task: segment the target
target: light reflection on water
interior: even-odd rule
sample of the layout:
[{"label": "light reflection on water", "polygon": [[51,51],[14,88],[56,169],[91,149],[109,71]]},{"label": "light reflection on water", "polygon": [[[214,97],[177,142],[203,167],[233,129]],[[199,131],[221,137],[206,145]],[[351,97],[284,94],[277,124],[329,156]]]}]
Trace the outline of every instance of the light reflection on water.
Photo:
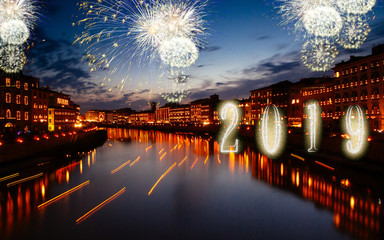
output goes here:
[{"label": "light reflection on water", "polygon": [[[269,159],[252,150],[248,145],[241,154],[220,154],[218,144],[212,137],[127,129],[108,129],[109,140],[103,146],[77,158],[59,160],[20,171],[20,176],[0,183],[1,190],[0,195],[0,238],[25,239],[35,236],[42,239],[89,238],[107,238],[129,236],[139,236],[143,238],[166,237],[179,238],[280,238],[343,239],[353,237],[365,239],[379,239],[382,232],[382,207],[378,202],[382,192],[377,191],[384,183],[373,180],[365,182],[352,181],[357,178],[341,172],[330,171],[310,162],[304,162],[288,156],[278,161]],[[123,187],[127,188],[122,195],[105,205],[82,223],[76,225],[75,221],[88,211],[110,197]],[[90,184],[38,211],[36,206],[90,179]],[[44,172],[43,177],[7,188],[7,183],[39,173]]]}]

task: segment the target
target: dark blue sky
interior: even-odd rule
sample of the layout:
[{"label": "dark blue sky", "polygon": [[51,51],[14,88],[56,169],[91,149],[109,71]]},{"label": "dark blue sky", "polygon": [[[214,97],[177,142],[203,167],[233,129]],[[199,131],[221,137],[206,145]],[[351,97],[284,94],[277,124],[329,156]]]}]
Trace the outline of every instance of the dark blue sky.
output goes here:
[{"label": "dark blue sky", "polygon": [[[283,80],[297,81],[301,78],[324,75],[332,75],[332,72],[322,73],[311,72],[300,62],[301,41],[296,39],[294,34],[279,24],[281,19],[274,7],[275,1],[251,0],[226,0],[211,2],[207,10],[209,14],[207,19],[209,23],[206,49],[200,53],[200,57],[195,65],[191,67],[189,84],[191,91],[185,102],[200,98],[204,98],[215,93],[219,94],[221,99],[249,97],[249,91],[261,87]],[[73,44],[76,35],[81,32],[81,28],[71,25],[79,20],[79,12],[76,0],[51,0],[43,5],[43,13],[44,17],[36,30],[36,38],[34,46],[28,56],[30,60],[25,69],[26,74],[30,74],[40,78],[43,84],[49,84],[52,88],[71,94],[73,100],[80,104],[83,112],[92,108],[107,109],[130,107],[141,109],[148,107],[148,101],[154,100],[161,104],[165,103],[155,94],[157,89],[148,90],[155,85],[137,84],[125,87],[121,92],[115,91],[109,92],[107,87],[100,87],[101,79],[100,72],[90,72],[86,63],[81,61],[84,51],[83,47]],[[370,16],[376,18],[369,21],[372,30],[362,49],[348,52],[340,49],[340,54],[336,61],[348,60],[350,55],[368,55],[373,44],[384,43],[384,15],[383,2],[379,1]],[[135,75],[139,82],[154,77],[143,69],[139,74]],[[131,70],[139,72],[139,68]]]}]

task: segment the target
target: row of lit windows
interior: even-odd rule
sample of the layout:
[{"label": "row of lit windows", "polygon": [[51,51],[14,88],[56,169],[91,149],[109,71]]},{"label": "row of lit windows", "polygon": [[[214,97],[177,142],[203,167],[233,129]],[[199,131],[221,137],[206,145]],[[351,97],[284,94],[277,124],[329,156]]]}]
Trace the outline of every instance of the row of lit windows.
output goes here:
[{"label": "row of lit windows", "polygon": [[[356,66],[354,66],[349,69],[345,69],[341,71],[341,75],[344,76],[344,75],[353,74],[358,72],[358,67]],[[376,61],[372,61],[370,65],[372,69],[376,68],[380,66],[380,61],[378,60],[374,60]],[[365,63],[365,64],[360,65],[360,71],[366,71],[368,68],[368,64]],[[336,72],[335,75],[335,77],[340,77],[340,72]],[[383,60],[383,64],[384,66],[384,62]]]},{"label": "row of lit windows", "polygon": [[[369,111],[370,113],[371,111],[371,115],[380,115],[380,109],[377,107],[375,107],[372,109],[371,110],[370,112],[368,109],[365,110],[366,113],[364,114],[369,115]],[[335,114],[335,116],[340,117],[346,114],[344,113],[346,112],[340,111],[336,111]]]},{"label": "row of lit windows", "polygon": [[[54,113],[57,115],[70,115],[74,116],[76,114],[72,112],[60,112],[58,111]],[[139,115],[142,116],[144,115]]]},{"label": "row of lit windows", "polygon": [[[349,83],[347,82],[348,83],[343,83],[339,85],[335,85],[335,91],[336,89],[340,89],[343,88],[341,89],[347,88],[349,87]],[[357,87],[358,85],[358,81],[355,81],[350,83],[350,87]],[[375,79],[371,79],[371,84],[380,82],[380,79],[378,78],[377,77],[375,81]],[[368,84],[368,80],[362,81],[361,79],[360,81],[360,85],[366,85]],[[384,82],[384,77],[383,80]]]},{"label": "row of lit windows", "polygon": [[[335,99],[335,103],[348,102],[350,101],[348,100],[354,101],[358,101],[360,98],[360,101],[365,101],[369,99],[368,95],[363,95],[359,97],[358,96],[352,97],[337,98]],[[380,99],[380,94],[374,94],[370,96],[370,99],[375,100],[376,98],[376,100]]]},{"label": "row of lit windows", "polygon": [[[6,103],[12,103],[12,94],[10,93],[6,93],[6,95],[5,99]],[[21,104],[21,97],[20,95],[16,95],[16,104]],[[24,104],[27,105],[28,105],[28,96],[24,96]]]},{"label": "row of lit windows", "polygon": [[[6,119],[12,119],[12,113],[10,109],[7,109],[6,112]],[[16,111],[16,120],[21,120],[21,111]],[[29,112],[25,112],[24,115],[24,120],[26,120],[26,122],[29,118]]]},{"label": "row of lit windows", "polygon": [[309,91],[305,91],[303,92],[303,96],[309,96],[319,94],[325,93],[332,92],[332,87],[325,87],[327,88],[322,88],[318,90]]},{"label": "row of lit windows", "polygon": [[[11,87],[11,80],[10,78],[6,78],[6,85],[7,87]],[[19,88],[21,87],[20,82],[21,81],[16,81],[16,88],[20,89]],[[24,83],[24,90],[28,90],[28,83]]]},{"label": "row of lit windows", "polygon": [[41,115],[37,116],[39,115],[34,115],[34,119],[48,118],[47,117],[47,115],[42,115],[44,116]]},{"label": "row of lit windows", "polygon": [[47,105],[40,105],[42,104],[37,105],[37,103],[34,103],[34,108],[37,109],[37,108],[42,109],[46,109],[47,107]]},{"label": "row of lit windows", "polygon": [[55,123],[66,123],[77,122],[74,120],[69,120],[67,119],[63,120],[55,119]]}]

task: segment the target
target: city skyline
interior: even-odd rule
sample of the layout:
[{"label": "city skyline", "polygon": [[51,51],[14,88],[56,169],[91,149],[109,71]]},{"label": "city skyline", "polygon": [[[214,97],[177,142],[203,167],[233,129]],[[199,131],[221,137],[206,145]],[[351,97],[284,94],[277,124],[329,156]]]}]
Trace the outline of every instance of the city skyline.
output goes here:
[{"label": "city skyline", "polygon": [[[301,62],[300,57],[301,41],[295,40],[295,34],[280,24],[281,18],[277,13],[274,1],[249,1],[239,5],[232,1],[211,2],[208,6],[208,35],[206,47],[200,54],[200,58],[190,69],[190,75],[189,83],[191,92],[184,102],[188,102],[217,93],[225,99],[245,97],[249,94],[249,90],[273,84],[283,80],[295,82],[304,77],[332,76],[332,71],[318,73],[309,71]],[[43,85],[49,85],[73,96],[73,100],[82,106],[82,113],[92,108],[107,109],[130,107],[141,110],[150,108],[148,103],[154,101],[161,105],[165,103],[156,93],[157,87],[155,83],[152,88],[148,88],[148,84],[127,86],[120,92],[113,90],[109,93],[107,87],[101,87],[100,71],[91,73],[86,63],[81,61],[84,52],[84,48],[72,43],[76,35],[80,34],[82,28],[71,25],[79,19],[79,11],[75,1],[66,2],[53,1],[44,5],[44,17],[38,27],[33,47],[28,55],[29,61],[24,70],[26,74],[39,77]],[[340,54],[337,58],[335,63],[349,59],[349,55],[368,55],[373,44],[384,43],[384,34],[382,30],[383,16],[381,3],[377,3],[369,17],[374,18],[369,21],[372,30],[362,48],[354,51],[340,50]],[[142,82],[156,82],[156,77],[148,68],[144,68],[137,78]]]}]

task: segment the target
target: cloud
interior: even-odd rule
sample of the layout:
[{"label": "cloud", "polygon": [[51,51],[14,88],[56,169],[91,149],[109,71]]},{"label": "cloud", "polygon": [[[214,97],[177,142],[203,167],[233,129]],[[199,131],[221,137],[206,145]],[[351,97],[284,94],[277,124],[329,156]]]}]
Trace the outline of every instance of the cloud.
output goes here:
[{"label": "cloud", "polygon": [[261,41],[270,39],[273,37],[270,35],[264,35],[260,36],[258,35],[254,35],[253,38],[257,41]]},{"label": "cloud", "polygon": [[222,48],[219,46],[207,46],[209,47],[200,48],[200,51],[203,52],[211,52],[220,50]]},{"label": "cloud", "polygon": [[84,94],[98,86],[91,79],[91,75],[85,64],[81,62],[82,55],[80,49],[75,47],[69,42],[65,40],[60,40],[46,39],[45,41],[37,44],[37,46],[32,48],[30,52],[31,63],[26,66],[26,71],[41,79],[41,85],[50,85],[54,90],[66,89],[70,89],[77,94]]}]

